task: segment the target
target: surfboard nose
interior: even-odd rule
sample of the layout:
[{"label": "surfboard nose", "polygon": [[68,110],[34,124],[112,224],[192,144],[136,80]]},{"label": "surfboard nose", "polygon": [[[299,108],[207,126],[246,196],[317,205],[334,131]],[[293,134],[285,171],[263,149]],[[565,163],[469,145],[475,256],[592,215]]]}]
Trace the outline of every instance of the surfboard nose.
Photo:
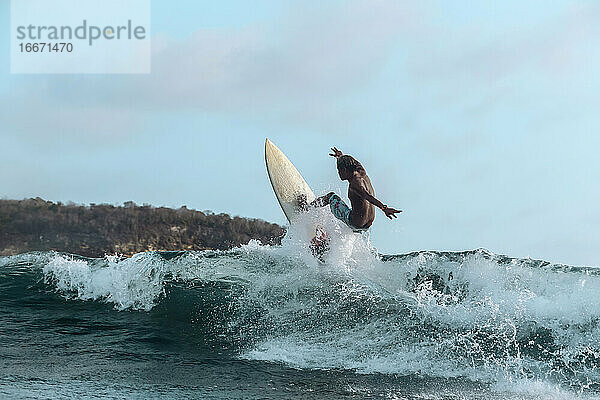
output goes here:
[{"label": "surfboard nose", "polygon": [[267,138],[266,137],[265,144],[265,154],[273,154],[281,151]]}]

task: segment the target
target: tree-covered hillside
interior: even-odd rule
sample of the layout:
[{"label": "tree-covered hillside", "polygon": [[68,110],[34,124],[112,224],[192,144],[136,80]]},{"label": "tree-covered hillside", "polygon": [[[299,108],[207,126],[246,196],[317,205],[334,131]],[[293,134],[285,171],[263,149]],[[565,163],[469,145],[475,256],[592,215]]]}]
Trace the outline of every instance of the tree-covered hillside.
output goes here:
[{"label": "tree-covered hillside", "polygon": [[180,250],[225,249],[245,244],[251,239],[256,239],[264,243],[279,243],[284,233],[283,227],[260,220],[232,217],[226,214],[213,214],[188,209],[184,206],[178,209],[172,209],[163,207],[139,206],[127,201],[122,207],[105,204],[85,206],[72,204],[53,203],[39,198],[22,200],[0,200],[0,255],[9,255],[31,251],[54,250],[93,257],[99,257],[105,254],[133,254],[137,252],[152,250]]}]

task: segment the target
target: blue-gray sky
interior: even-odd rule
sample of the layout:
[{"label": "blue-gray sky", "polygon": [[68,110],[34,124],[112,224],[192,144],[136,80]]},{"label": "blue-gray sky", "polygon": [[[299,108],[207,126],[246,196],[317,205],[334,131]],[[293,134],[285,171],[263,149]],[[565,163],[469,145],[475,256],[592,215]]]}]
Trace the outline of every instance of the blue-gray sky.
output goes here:
[{"label": "blue-gray sky", "polygon": [[600,162],[597,155],[600,142],[600,6],[597,2],[557,1],[456,2],[436,1],[356,1],[308,2],[152,1],[152,73],[148,75],[10,75],[8,53],[9,1],[0,2],[0,21],[5,28],[0,40],[0,131],[3,154],[0,163],[0,196],[7,198],[41,197],[56,201],[121,203],[127,201],[222,212],[283,223],[285,219],[270,189],[263,162],[264,137],[269,137],[289,156],[317,193],[332,189],[345,193],[345,184],[338,180],[333,160],[326,154],[333,145],[361,160],[371,177],[379,199],[406,211],[391,223],[380,212],[372,229],[372,242],[384,254],[424,249],[457,250],[485,247],[495,252],[575,264],[600,265]]}]

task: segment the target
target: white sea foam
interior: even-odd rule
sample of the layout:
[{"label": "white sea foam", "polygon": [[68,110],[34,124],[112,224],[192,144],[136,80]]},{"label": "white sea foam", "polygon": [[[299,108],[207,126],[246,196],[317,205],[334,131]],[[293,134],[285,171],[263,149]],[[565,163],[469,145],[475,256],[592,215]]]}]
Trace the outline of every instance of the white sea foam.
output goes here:
[{"label": "white sea foam", "polygon": [[137,254],[129,259],[120,259],[116,257],[105,257],[105,263],[95,263],[90,260],[78,259],[64,255],[57,255],[50,260],[44,268],[45,280],[54,283],[59,290],[69,297],[81,300],[102,300],[113,303],[117,309],[123,310],[127,308],[148,310],[152,308],[154,302],[162,292],[165,274],[168,270],[164,268],[164,264],[147,254]]}]

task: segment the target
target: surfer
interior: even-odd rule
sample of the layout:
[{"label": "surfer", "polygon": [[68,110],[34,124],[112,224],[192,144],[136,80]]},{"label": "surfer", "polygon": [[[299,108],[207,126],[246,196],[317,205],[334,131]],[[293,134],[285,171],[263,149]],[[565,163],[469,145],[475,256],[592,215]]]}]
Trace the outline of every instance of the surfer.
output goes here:
[{"label": "surfer", "polygon": [[355,231],[363,231],[368,229],[373,223],[375,216],[375,206],[381,209],[389,219],[397,218],[396,214],[403,211],[389,207],[374,197],[374,190],[364,168],[359,161],[349,155],[345,155],[334,146],[332,151],[329,155],[336,158],[338,173],[341,180],[345,180],[349,182],[348,194],[352,208],[351,208],[335,193],[331,192],[314,200],[310,204],[316,207],[321,207],[329,205],[331,210],[335,217],[342,221]]}]

